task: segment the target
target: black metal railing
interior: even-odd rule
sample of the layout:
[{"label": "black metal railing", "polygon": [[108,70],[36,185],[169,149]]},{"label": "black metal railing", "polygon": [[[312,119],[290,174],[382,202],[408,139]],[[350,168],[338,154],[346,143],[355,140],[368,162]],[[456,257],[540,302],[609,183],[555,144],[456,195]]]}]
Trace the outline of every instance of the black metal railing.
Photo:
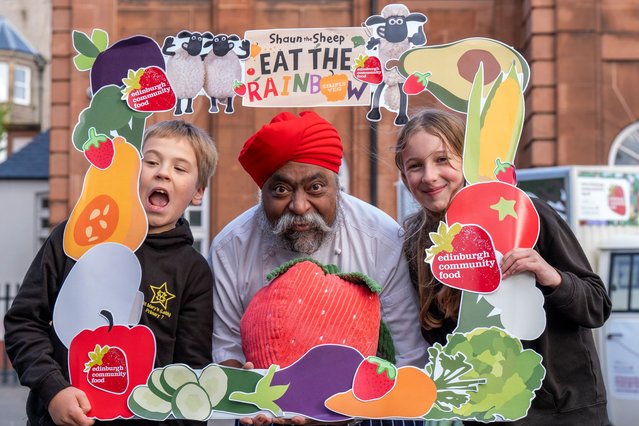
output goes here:
[{"label": "black metal railing", "polygon": [[[18,385],[18,379],[16,374],[12,367],[7,354],[6,353],[4,343],[4,337],[0,336],[3,340],[0,340],[0,350],[1,354],[0,359],[0,385]],[[0,324],[4,319],[4,315],[10,307],[12,302],[18,291],[20,284],[13,284],[7,283],[3,285],[0,285]]]}]

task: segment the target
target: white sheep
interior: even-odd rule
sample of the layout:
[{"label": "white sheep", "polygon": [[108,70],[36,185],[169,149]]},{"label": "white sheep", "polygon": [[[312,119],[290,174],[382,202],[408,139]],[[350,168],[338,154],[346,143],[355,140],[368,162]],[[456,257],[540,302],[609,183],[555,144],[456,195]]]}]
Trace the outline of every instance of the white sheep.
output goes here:
[{"label": "white sheep", "polygon": [[[410,13],[409,9],[403,4],[389,4],[382,9],[381,15],[370,16],[363,25],[371,28],[379,37],[371,36],[366,46],[367,50],[372,50],[377,47],[378,51],[378,57],[384,67],[389,60],[398,59],[406,51],[413,46],[426,44],[426,38],[421,25],[427,21],[426,16],[420,13]],[[395,120],[395,125],[405,125],[408,121],[407,111],[408,107],[407,96],[402,90],[402,86],[406,78],[401,75],[396,68],[390,70],[384,69],[384,79],[375,89],[370,109],[366,117],[371,121],[377,121],[381,120],[380,105],[380,95],[384,92],[384,101],[388,109],[398,111]]]},{"label": "white sheep", "polygon": [[205,77],[204,90],[210,99],[210,104],[209,113],[217,113],[219,110],[218,103],[226,103],[224,112],[230,114],[234,112],[233,104],[233,100],[235,96],[234,87],[234,82],[242,80],[242,72],[240,60],[246,59],[250,53],[250,42],[243,39],[239,47],[244,52],[239,56],[233,51],[240,39],[237,35],[233,34],[229,36],[225,34],[218,34],[212,38],[212,49],[204,59]]},{"label": "white sheep", "polygon": [[[204,86],[205,76],[204,64],[202,58],[207,47],[214,37],[209,31],[202,34],[196,32],[182,31],[175,37],[167,37],[164,42],[162,53],[168,56],[166,64],[167,77],[176,96],[177,100],[174,115],[193,114],[192,102]],[[187,101],[186,109],[182,111],[182,99]]]}]

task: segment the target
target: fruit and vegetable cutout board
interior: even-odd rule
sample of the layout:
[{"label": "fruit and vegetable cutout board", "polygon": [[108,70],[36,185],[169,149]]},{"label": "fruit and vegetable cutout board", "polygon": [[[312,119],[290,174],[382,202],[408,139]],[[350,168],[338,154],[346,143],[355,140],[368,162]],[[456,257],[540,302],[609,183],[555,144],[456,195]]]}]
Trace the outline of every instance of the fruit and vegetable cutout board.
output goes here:
[{"label": "fruit and vegetable cutout board", "polygon": [[[62,342],[70,349],[69,365],[72,384],[85,390],[94,408],[90,415],[100,419],[139,417],[156,420],[171,418],[239,418],[263,412],[276,416],[300,415],[320,421],[335,421],[353,418],[396,418],[514,420],[524,417],[545,375],[540,356],[519,342],[536,338],[544,329],[543,302],[531,276],[523,275],[502,280],[498,261],[512,247],[534,247],[539,221],[530,199],[515,186],[514,159],[523,120],[523,93],[531,76],[527,63],[516,50],[490,38],[470,38],[439,46],[426,45],[425,15],[395,3],[365,20],[362,27],[258,30],[239,35],[184,30],[164,39],[161,46],[148,36],[136,35],[111,44],[105,31],[73,32],[76,69],[90,72],[92,100],[80,114],[72,136],[73,145],[90,162],[81,193],[65,229],[64,252],[77,261],[58,296],[53,325]],[[401,127],[408,119],[407,106],[411,96],[427,90],[445,106],[468,115],[463,170],[469,185],[454,198],[446,219],[432,237],[436,244],[425,254],[442,282],[464,290],[459,326],[444,345],[432,345],[423,366],[399,367],[373,353],[363,353],[341,341],[312,345],[284,365],[273,362],[262,369],[244,370],[212,364],[201,370],[177,363],[153,370],[156,343],[150,329],[139,325],[144,297],[139,291],[141,270],[135,254],[147,234],[147,220],[138,193],[142,141],[147,118],[154,112],[172,110],[175,116],[193,113],[197,103],[207,105],[210,113],[233,114],[237,96],[245,107],[370,106],[367,119],[380,121],[382,108],[395,112],[394,123]],[[468,209],[467,194],[487,192],[485,209]],[[367,271],[344,271],[353,276]]]}]

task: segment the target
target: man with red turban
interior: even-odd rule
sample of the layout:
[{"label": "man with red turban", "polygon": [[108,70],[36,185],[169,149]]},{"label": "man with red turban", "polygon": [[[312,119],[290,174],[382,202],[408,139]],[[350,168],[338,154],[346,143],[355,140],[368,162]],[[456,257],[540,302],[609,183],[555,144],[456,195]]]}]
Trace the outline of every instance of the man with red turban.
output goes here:
[{"label": "man with red turban", "polygon": [[427,361],[426,344],[421,336],[418,315],[418,302],[410,281],[407,265],[402,254],[401,228],[390,216],[367,203],[340,191],[338,176],[343,151],[340,137],[334,126],[314,112],[306,111],[298,116],[288,112],[280,113],[247,140],[239,156],[240,163],[261,189],[261,201],[231,222],[214,238],[208,258],[214,275],[214,315],[213,354],[214,362],[241,367],[246,361],[241,345],[240,321],[247,306],[257,291],[268,283],[266,276],[277,267],[299,257],[309,257],[325,265],[334,264],[343,272],[363,272],[383,287],[380,296],[382,318],[390,330],[395,348],[395,365],[401,366],[410,364],[423,367]]}]

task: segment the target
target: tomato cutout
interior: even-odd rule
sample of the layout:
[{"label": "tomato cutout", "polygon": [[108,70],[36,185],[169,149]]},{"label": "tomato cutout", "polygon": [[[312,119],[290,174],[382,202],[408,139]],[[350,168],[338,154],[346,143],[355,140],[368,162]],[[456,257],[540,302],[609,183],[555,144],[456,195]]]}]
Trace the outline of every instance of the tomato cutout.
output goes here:
[{"label": "tomato cutout", "polygon": [[99,244],[103,242],[111,236],[115,230],[119,219],[119,209],[116,201],[108,195],[103,194],[96,197],[90,202],[87,205],[79,215],[74,230],[74,238],[77,243],[82,246]]},{"label": "tomato cutout", "polygon": [[446,214],[446,223],[476,224],[485,229],[491,236],[496,250],[503,254],[514,248],[534,248],[539,234],[539,216],[531,200],[525,192],[512,185],[497,181],[472,184],[461,189],[451,201]]}]

